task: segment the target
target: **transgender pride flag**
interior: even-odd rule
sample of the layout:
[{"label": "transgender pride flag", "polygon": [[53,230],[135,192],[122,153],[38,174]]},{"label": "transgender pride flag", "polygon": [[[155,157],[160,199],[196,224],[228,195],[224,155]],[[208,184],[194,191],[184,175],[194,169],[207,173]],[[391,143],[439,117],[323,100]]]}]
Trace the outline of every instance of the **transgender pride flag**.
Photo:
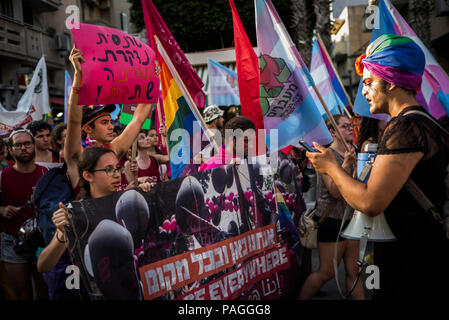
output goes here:
[{"label": "transgender pride flag", "polygon": [[298,139],[304,139],[310,144],[315,141],[322,145],[330,143],[332,138],[307,87],[313,85],[313,80],[310,74],[270,0],[255,0],[257,37],[259,53],[260,85],[260,101],[266,130],[278,129],[278,146],[277,150],[271,150],[270,141],[271,131],[267,136],[266,141],[271,153],[290,145],[297,145]]},{"label": "transgender pride flag", "polygon": [[[447,75],[429,51],[402,17],[389,0],[379,0],[379,28],[373,28],[370,43],[383,34],[396,34],[409,37],[422,49],[425,55],[426,64],[422,80],[421,91],[418,92],[416,99],[437,119],[446,114],[449,114],[449,79]],[[366,100],[361,94],[362,86],[360,82],[358,93],[354,105],[354,111],[359,114],[366,116],[371,116],[369,112],[369,106]]]},{"label": "transgender pride flag", "polygon": [[[331,114],[341,114],[344,109],[345,105],[337,94],[335,88],[334,90],[333,82],[325,61],[325,55],[316,37],[313,42],[311,63],[310,70],[311,75],[317,87]],[[327,119],[327,114],[313,88],[309,88],[315,102],[320,112],[324,119]],[[337,85],[342,90],[337,78],[333,72],[332,67],[329,65]]]},{"label": "transgender pride flag", "polygon": [[234,71],[224,66],[212,59],[208,57],[208,70],[209,82],[210,94],[212,99],[212,103],[219,106],[240,105],[240,100],[239,95],[237,75]]},{"label": "transgender pride flag", "polygon": [[72,80],[67,70],[65,70],[65,80],[64,99],[64,123],[67,123],[68,107],[68,100],[70,95],[72,84]]}]

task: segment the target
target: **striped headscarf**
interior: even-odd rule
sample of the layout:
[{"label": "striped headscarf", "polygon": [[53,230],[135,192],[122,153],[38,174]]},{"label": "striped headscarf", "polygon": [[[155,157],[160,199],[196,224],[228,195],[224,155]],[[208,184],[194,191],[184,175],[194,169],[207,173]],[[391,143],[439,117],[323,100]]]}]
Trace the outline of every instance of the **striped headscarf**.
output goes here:
[{"label": "striped headscarf", "polygon": [[394,84],[404,89],[409,90],[418,91],[420,88],[425,65],[425,55],[418,45],[411,38],[393,34],[384,34],[371,43],[366,50],[366,54],[361,56],[356,60],[355,67],[358,74],[362,77],[364,66],[371,73],[390,83]]}]

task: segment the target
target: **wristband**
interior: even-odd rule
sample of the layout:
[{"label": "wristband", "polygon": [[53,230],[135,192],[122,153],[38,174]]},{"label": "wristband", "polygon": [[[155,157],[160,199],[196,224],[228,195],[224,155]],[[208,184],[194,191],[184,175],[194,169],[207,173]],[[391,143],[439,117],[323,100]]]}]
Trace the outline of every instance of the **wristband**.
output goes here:
[{"label": "wristband", "polygon": [[81,87],[72,87],[72,92],[73,92],[79,95],[81,90]]},{"label": "wristband", "polygon": [[65,241],[61,241],[58,237],[58,232],[56,232],[56,239],[61,243],[65,244],[67,242]]}]

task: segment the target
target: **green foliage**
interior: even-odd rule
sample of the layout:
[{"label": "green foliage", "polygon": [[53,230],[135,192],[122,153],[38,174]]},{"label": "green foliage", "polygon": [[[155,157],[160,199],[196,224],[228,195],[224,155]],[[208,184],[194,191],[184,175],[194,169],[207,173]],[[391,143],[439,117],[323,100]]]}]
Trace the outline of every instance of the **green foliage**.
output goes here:
[{"label": "green foliage", "polygon": [[[234,39],[232,17],[230,6],[228,0],[152,0],[155,6],[176,40],[184,52],[189,52],[209,50],[230,47],[234,47]],[[253,46],[257,46],[255,23],[254,1],[250,0],[233,0],[243,24],[246,32]],[[273,4],[288,30],[291,25],[291,12],[290,8],[291,0],[272,0]],[[132,4],[131,11],[131,22],[135,24],[139,30],[145,28],[141,4],[141,0],[127,0]]]}]

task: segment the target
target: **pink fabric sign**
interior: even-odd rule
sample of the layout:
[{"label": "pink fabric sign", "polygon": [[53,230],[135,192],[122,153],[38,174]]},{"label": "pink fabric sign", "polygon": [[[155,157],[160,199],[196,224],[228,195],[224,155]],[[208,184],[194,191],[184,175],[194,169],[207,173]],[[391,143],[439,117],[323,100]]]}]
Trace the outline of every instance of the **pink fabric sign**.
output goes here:
[{"label": "pink fabric sign", "polygon": [[154,51],[147,45],[126,33],[116,29],[100,26],[85,24],[80,24],[80,29],[71,29],[76,48],[82,51],[85,61],[82,65],[83,79],[83,86],[79,99],[79,104],[119,104],[142,103],[156,103],[159,96],[159,78],[155,70],[155,63],[156,57]]}]

